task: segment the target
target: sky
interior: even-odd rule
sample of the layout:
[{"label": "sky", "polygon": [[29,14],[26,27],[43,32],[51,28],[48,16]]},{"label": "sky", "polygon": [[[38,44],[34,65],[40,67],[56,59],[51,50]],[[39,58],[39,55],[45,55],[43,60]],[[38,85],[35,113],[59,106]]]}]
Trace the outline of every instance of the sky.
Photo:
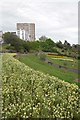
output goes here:
[{"label": "sky", "polygon": [[60,40],[63,42],[66,40],[70,43],[73,44],[77,44],[78,42],[78,0],[0,0],[0,30],[7,31],[16,31],[16,23],[35,23],[36,31],[36,39],[44,35],[52,39],[56,42]]}]

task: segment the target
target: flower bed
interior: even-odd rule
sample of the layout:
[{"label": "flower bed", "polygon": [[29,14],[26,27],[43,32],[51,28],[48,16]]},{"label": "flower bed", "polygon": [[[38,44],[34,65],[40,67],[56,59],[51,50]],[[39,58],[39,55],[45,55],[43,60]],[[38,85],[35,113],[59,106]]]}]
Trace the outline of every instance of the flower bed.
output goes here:
[{"label": "flower bed", "polygon": [[61,56],[53,54],[49,54],[47,55],[52,57],[59,58],[65,58],[65,56]]},{"label": "flower bed", "polygon": [[3,60],[2,79],[3,84],[2,89],[3,89],[2,93],[3,97],[3,102],[2,119],[18,118],[59,118],[57,119],[66,118],[71,118],[76,117],[79,113],[79,89],[77,85],[68,83],[58,79],[59,78],[53,77],[55,76],[50,77],[48,74],[46,75],[40,72],[34,70],[22,63],[17,60],[10,55],[4,54],[3,56]]},{"label": "flower bed", "polygon": [[65,56],[60,56],[52,54],[48,54],[47,56],[51,57],[53,59],[58,59],[63,60],[74,61],[74,60]]}]

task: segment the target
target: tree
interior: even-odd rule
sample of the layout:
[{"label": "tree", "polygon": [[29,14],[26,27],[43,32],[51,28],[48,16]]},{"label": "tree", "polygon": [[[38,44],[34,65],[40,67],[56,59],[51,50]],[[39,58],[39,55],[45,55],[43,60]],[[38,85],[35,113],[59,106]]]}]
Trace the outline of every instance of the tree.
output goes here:
[{"label": "tree", "polygon": [[47,52],[54,52],[54,48],[55,44],[54,41],[52,41],[49,37],[45,42],[41,42],[41,45],[42,51]]},{"label": "tree", "polygon": [[63,45],[61,41],[59,40],[60,41],[56,43],[56,46],[62,49],[63,47]]},{"label": "tree", "polygon": [[41,41],[45,42],[48,38],[46,36],[42,36],[38,39]]},{"label": "tree", "polygon": [[70,49],[71,47],[70,43],[67,42],[67,40],[64,41],[64,46],[66,49]]},{"label": "tree", "polygon": [[11,44],[9,45],[13,46],[17,53],[18,52],[22,52],[29,51],[29,46],[28,48],[27,42],[24,41],[20,39],[15,35],[11,34],[13,33],[8,32],[4,34],[3,35],[3,39],[6,44]]}]

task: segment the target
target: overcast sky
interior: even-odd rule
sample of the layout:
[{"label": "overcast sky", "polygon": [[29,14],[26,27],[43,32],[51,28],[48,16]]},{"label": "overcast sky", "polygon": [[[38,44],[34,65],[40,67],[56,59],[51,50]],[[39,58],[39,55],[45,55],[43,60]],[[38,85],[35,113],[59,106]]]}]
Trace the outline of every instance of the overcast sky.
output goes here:
[{"label": "overcast sky", "polygon": [[55,41],[61,40],[63,43],[65,39],[66,40],[72,44],[77,43],[78,43],[78,0],[0,0],[0,13],[1,11],[0,20],[0,30],[7,31],[16,31],[16,23],[19,22],[31,23],[35,23],[36,27],[36,38],[38,38],[43,35],[44,35],[51,38]]}]

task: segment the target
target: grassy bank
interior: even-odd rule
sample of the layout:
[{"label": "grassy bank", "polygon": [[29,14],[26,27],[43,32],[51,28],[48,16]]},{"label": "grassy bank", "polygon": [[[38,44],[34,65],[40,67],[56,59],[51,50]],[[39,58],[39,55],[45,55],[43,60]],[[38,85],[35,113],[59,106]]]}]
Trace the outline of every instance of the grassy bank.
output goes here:
[{"label": "grassy bank", "polygon": [[49,75],[58,77],[58,78],[71,83],[75,83],[75,81],[78,77],[78,74],[71,72],[70,73],[67,69],[63,70],[65,69],[60,69],[50,65],[40,60],[39,57],[36,56],[32,54],[27,54],[29,55],[21,55],[17,56],[17,60],[18,58],[19,60],[27,65],[32,68],[38,71],[40,71],[46,74],[50,74]]}]

